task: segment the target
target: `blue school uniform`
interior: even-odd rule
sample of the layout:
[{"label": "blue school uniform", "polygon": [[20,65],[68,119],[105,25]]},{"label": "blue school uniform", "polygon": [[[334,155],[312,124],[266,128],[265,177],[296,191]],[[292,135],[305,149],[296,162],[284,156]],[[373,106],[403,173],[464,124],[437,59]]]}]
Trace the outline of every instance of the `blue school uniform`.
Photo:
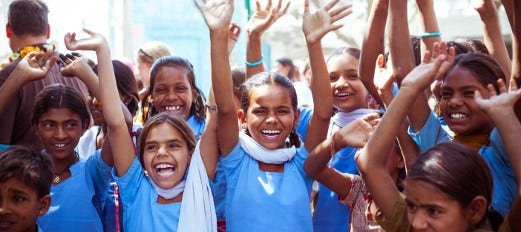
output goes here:
[{"label": "blue school uniform", "polygon": [[303,164],[308,155],[304,145],[300,147],[292,160],[284,163],[284,169],[283,173],[273,172],[266,172],[259,170],[259,162],[248,155],[238,143],[229,155],[225,157],[221,157],[221,161],[226,173],[227,185],[226,208],[226,227],[228,231],[297,231],[301,232],[312,231],[311,211],[309,203],[312,180],[303,169]]},{"label": "blue school uniform", "polygon": [[157,203],[158,195],[149,178],[145,176],[144,171],[137,157],[136,157],[128,170],[122,177],[118,177],[113,173],[120,190],[120,195],[123,208],[123,227],[124,231],[145,231],[166,232],[177,231],[178,224],[181,206],[181,202],[166,204],[161,204]]},{"label": "blue school uniform", "polygon": [[[497,211],[505,217],[510,209],[516,196],[517,190],[516,180],[508,156],[497,128],[494,128],[490,135],[490,145],[481,147],[478,152],[485,160],[491,172],[493,179],[493,192],[491,206]],[[431,113],[423,128],[419,132],[415,133],[411,130],[409,130],[410,135],[420,148],[422,152],[435,145],[438,143],[449,140],[450,138],[447,133],[443,130],[439,120]]]},{"label": "blue school uniform", "polygon": [[58,185],[52,185],[50,193],[51,197],[51,205],[46,215],[42,216],[38,218],[38,225],[45,231],[65,231],[84,232],[103,231],[103,227],[101,219],[105,193],[111,176],[111,167],[104,163],[100,155],[98,154],[86,160],[81,159],[70,167],[71,176]]},{"label": "blue school uniform", "polygon": [[191,115],[186,121],[192,130],[195,136],[197,142],[199,140],[201,136],[204,131],[205,125],[205,120],[199,120],[194,116],[196,115]]},{"label": "blue school uniform", "polygon": [[299,120],[297,126],[295,130],[299,135],[302,141],[306,137],[308,128],[309,122],[313,113],[313,110],[309,108],[300,106],[298,108],[300,111]]},{"label": "blue school uniform", "polygon": [[[315,210],[313,216],[313,226],[315,232],[328,231],[349,231],[349,222],[351,209],[339,201],[337,194],[321,184],[319,184],[319,190],[316,202]],[[346,147],[335,154],[331,161],[331,166],[340,172],[359,175],[354,159],[357,148]]]}]

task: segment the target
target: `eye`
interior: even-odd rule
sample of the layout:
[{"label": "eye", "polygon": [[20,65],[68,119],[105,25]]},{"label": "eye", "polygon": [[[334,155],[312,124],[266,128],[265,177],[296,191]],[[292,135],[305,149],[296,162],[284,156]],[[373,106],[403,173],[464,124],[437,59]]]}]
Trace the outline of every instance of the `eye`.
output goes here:
[{"label": "eye", "polygon": [[359,80],[359,77],[357,73],[350,73],[349,75],[348,73],[348,78],[351,80]]},{"label": "eye", "polygon": [[146,146],[145,144],[144,150],[149,151],[153,151],[157,149],[157,146],[154,144],[147,144]]},{"label": "eye", "polygon": [[334,82],[338,80],[340,76],[338,74],[332,73],[328,76],[330,77],[330,82]]},{"label": "eye", "polygon": [[252,113],[255,114],[259,115],[264,114],[267,112],[265,109],[259,108],[260,109],[256,109],[252,110]]},{"label": "eye", "polygon": [[429,207],[428,209],[427,207],[427,212],[429,215],[434,217],[435,216],[439,215],[442,212],[439,209],[431,207]]},{"label": "eye", "polygon": [[55,123],[46,121],[45,122],[41,122],[41,126],[47,129],[53,128],[55,125]]},{"label": "eye", "polygon": [[182,146],[176,142],[175,142],[170,144],[170,148],[174,149],[179,148]]},{"label": "eye", "polygon": [[464,93],[463,93],[465,97],[469,97],[474,98],[474,95],[475,91],[464,91]]},{"label": "eye", "polygon": [[290,113],[290,110],[286,109],[278,109],[277,112],[277,114],[286,114]]},{"label": "eye", "polygon": [[183,93],[181,92],[185,92],[189,89],[187,87],[183,86],[178,86],[177,88],[176,86],[176,91],[179,92]]},{"label": "eye", "polygon": [[17,194],[13,196],[12,199],[13,202],[18,203],[25,201],[26,198],[24,196]]},{"label": "eye", "polygon": [[415,205],[412,203],[408,201],[406,203],[407,208],[410,213],[415,213],[417,208],[416,205]]},{"label": "eye", "polygon": [[441,94],[441,98],[444,99],[448,99],[452,97],[452,92],[450,91],[442,91]]},{"label": "eye", "polygon": [[166,89],[163,87],[158,87],[154,89],[154,93],[158,94],[162,94],[166,92]]},{"label": "eye", "polygon": [[67,129],[71,129],[77,127],[78,125],[78,123],[76,122],[70,122],[65,125],[65,126]]}]

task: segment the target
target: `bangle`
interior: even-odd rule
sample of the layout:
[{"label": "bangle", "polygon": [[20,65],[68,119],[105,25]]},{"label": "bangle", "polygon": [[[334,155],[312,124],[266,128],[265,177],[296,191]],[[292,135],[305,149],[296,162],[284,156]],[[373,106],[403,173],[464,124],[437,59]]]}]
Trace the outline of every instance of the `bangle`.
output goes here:
[{"label": "bangle", "polygon": [[439,32],[425,32],[421,34],[420,37],[420,38],[433,37],[437,37],[441,36],[441,33]]},{"label": "bangle", "polygon": [[249,67],[255,67],[260,65],[260,63],[261,65],[263,61],[263,57],[261,56],[258,61],[252,62],[245,61],[245,65]]},{"label": "bangle", "polygon": [[216,111],[218,110],[218,107],[214,105],[205,104],[206,107],[211,110]]}]

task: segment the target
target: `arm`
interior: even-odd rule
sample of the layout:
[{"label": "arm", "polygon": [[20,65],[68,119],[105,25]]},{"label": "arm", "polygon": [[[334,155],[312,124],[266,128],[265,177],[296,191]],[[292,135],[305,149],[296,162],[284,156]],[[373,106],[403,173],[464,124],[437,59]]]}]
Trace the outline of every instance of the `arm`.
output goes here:
[{"label": "arm", "polygon": [[203,16],[210,31],[211,51],[211,61],[212,69],[211,73],[212,79],[212,87],[216,104],[218,109],[217,116],[219,120],[216,130],[218,134],[226,135],[218,139],[220,152],[224,156],[228,155],[238,142],[239,130],[237,120],[237,113],[233,104],[233,85],[231,77],[231,70],[227,53],[228,26],[230,23],[233,12],[233,0],[225,1],[207,1],[205,5],[193,0]]},{"label": "arm", "polygon": [[48,71],[49,71],[56,61],[56,57],[52,56],[52,50],[50,53],[38,52],[32,52],[28,54],[18,63],[16,67],[6,80],[0,87],[0,114],[4,111],[6,106],[21,88],[28,82],[44,78]]},{"label": "arm", "polygon": [[347,146],[355,147],[359,148],[363,146],[369,137],[377,120],[373,120],[379,117],[377,114],[372,114],[359,118],[346,126],[342,128],[331,137],[327,139],[317,146],[309,155],[304,164],[304,169],[308,175],[338,194],[339,198],[344,199],[351,189],[351,179],[347,176],[329,166],[329,162],[333,154]]},{"label": "arm", "polygon": [[75,33],[72,34],[68,33],[65,37],[65,45],[70,50],[92,50],[96,52],[98,63],[98,75],[100,79],[100,84],[104,87],[99,89],[100,99],[103,103],[103,114],[108,130],[108,136],[113,157],[118,176],[123,176],[131,165],[135,157],[134,145],[128,132],[128,128],[126,122],[123,111],[121,109],[121,102],[117,89],[110,53],[109,47],[104,37],[91,31],[85,30],[85,32],[91,36],[88,38],[77,40]]},{"label": "arm", "polygon": [[[419,10],[421,22],[423,32],[429,32],[431,33],[440,32],[439,26],[434,8],[434,0],[416,0],[417,5]],[[423,54],[427,51],[433,51],[433,43],[442,41],[441,36],[430,36],[421,38],[422,43],[421,50],[421,54]]]},{"label": "arm", "polygon": [[416,68],[403,80],[401,89],[392,102],[380,122],[357,158],[356,161],[363,178],[376,203],[379,207],[386,218],[389,218],[396,200],[399,198],[399,193],[387,169],[386,165],[390,148],[394,145],[394,141],[400,129],[400,123],[395,123],[402,121],[405,117],[409,108],[413,103],[415,98],[423,93],[423,89],[431,83],[445,58],[445,56],[440,56],[435,63],[424,63]]},{"label": "arm", "polygon": [[387,18],[389,0],[375,0],[373,2],[368,20],[368,29],[366,30],[362,45],[359,68],[360,77],[369,93],[380,103],[382,102],[378,95],[376,88],[373,83],[374,69],[374,62],[376,59],[378,54],[384,54],[384,42],[385,26]]},{"label": "arm", "polygon": [[334,23],[352,13],[351,5],[347,5],[334,9],[333,8],[338,2],[338,0],[334,0],[325,6],[319,9],[314,13],[310,15],[309,8],[309,0],[306,0],[302,28],[305,36],[310,59],[312,74],[310,87],[312,92],[313,97],[314,111],[308,126],[308,132],[306,136],[304,144],[309,152],[326,138],[329,123],[332,113],[332,97],[331,88],[329,84],[329,75],[322,50],[321,39],[329,32],[342,27],[342,25],[335,25]]},{"label": "arm", "polygon": [[518,231],[521,227],[521,222],[518,220],[521,213],[521,151],[518,145],[521,140],[521,122],[515,117],[515,113],[513,107],[517,101],[521,98],[521,89],[518,88],[513,78],[510,82],[510,90],[507,90],[507,88],[502,80],[498,80],[498,84],[500,88],[500,94],[497,93],[492,85],[487,86],[490,93],[490,98],[485,100],[477,90],[475,96],[477,105],[490,116],[499,132],[504,145],[510,160],[511,165],[517,181],[518,189],[517,198],[508,216],[512,231]]},{"label": "arm", "polygon": [[[203,162],[204,162],[208,177],[212,180],[215,178],[219,155],[219,147],[217,133],[217,111],[213,109],[208,108],[206,112],[206,125],[203,133],[200,139],[200,149]],[[215,105],[213,90],[211,89],[209,94],[208,105],[213,106]]]},{"label": "arm", "polygon": [[[290,3],[290,1],[287,2],[283,9],[282,6],[282,1],[284,0],[279,0],[277,6],[272,8],[272,0],[268,0],[268,4],[266,5],[265,9],[262,9],[259,0],[256,0],[256,10],[248,21],[247,30],[248,35],[247,46],[246,60],[249,62],[255,62],[261,60],[262,56],[261,45],[261,37],[264,32],[275,22],[283,15],[286,13]],[[247,79],[256,74],[265,71],[262,63],[256,66],[246,66],[246,79]]]},{"label": "arm", "polygon": [[483,0],[475,8],[479,15],[483,24],[483,30],[484,42],[491,56],[493,56],[499,63],[503,70],[508,81],[511,75],[511,61],[504,41],[502,35],[500,27],[499,18],[497,11],[496,6],[493,0]]}]

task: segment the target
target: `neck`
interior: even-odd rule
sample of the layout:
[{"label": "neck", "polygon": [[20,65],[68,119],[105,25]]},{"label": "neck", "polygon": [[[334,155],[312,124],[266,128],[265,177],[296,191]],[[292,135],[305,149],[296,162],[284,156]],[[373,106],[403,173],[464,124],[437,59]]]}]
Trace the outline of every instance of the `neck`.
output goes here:
[{"label": "neck", "polygon": [[31,35],[19,36],[13,35],[10,39],[9,41],[11,49],[13,53],[26,46],[28,46],[41,43],[46,43],[47,41],[47,36],[45,35],[35,36]]},{"label": "neck", "polygon": [[180,202],[182,201],[183,193],[182,193],[177,196],[171,199],[166,199],[161,196],[158,195],[157,202],[157,203],[162,204],[167,204],[176,202]]},{"label": "neck", "polygon": [[266,172],[277,172],[282,173],[284,170],[284,163],[280,164],[270,164],[259,161],[258,162],[259,166],[259,170]]},{"label": "neck", "polygon": [[76,162],[78,158],[75,152],[72,154],[63,159],[59,159],[53,158],[55,169],[54,168],[55,174],[59,174],[58,175],[62,173],[66,170]]}]

